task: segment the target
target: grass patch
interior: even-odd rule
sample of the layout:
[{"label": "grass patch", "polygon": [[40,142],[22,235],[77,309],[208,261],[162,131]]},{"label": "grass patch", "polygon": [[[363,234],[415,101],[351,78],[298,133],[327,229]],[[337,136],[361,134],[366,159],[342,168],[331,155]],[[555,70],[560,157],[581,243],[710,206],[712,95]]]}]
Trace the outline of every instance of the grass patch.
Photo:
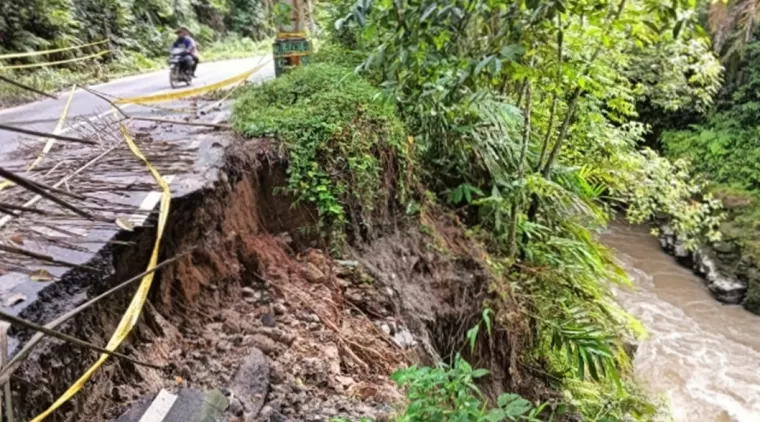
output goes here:
[{"label": "grass patch", "polygon": [[255,41],[249,38],[234,36],[230,36],[213,43],[206,48],[200,45],[200,55],[202,62],[209,62],[232,59],[247,58],[272,52],[271,51],[273,40],[267,39],[259,41]]},{"label": "grass patch", "polygon": [[404,128],[396,116],[394,106],[378,100],[378,90],[347,68],[328,64],[314,64],[296,70],[267,84],[247,88],[238,98],[234,106],[232,120],[235,129],[248,137],[267,137],[280,141],[287,149],[289,161],[287,190],[299,201],[312,204],[318,212],[320,234],[332,240],[334,245],[344,243],[346,233],[358,238],[371,236],[375,223],[388,220],[388,212],[404,202],[407,185],[405,174],[410,162]]}]

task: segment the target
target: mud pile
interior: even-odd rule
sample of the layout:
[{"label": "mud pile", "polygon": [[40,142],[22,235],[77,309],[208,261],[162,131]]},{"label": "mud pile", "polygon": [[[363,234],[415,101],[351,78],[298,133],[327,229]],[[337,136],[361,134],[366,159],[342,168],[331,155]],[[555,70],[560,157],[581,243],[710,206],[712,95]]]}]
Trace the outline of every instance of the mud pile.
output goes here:
[{"label": "mud pile", "polygon": [[[113,359],[96,374],[83,390],[56,413],[61,420],[97,421],[118,419],[133,406],[149,402],[160,390],[219,389],[228,399],[223,418],[230,421],[328,421],[334,418],[387,420],[404,400],[389,376],[395,369],[414,363],[431,364],[461,351],[473,364],[493,370],[485,391],[494,396],[507,389],[524,391],[525,382],[516,371],[520,336],[497,328],[491,337],[481,336],[474,356],[468,356],[465,332],[480,320],[483,304],[489,299],[488,279],[477,258],[477,251],[452,221],[423,215],[423,224],[400,224],[400,228],[354,250],[343,260],[334,260],[321,251],[327,248],[306,229],[315,223],[315,211],[304,206],[294,207],[292,199],[277,190],[285,181],[287,162],[263,141],[237,141],[228,149],[226,163],[214,188],[174,200],[162,250],[162,258],[186,254],[160,272],[140,324],[120,351],[136,358],[166,367],[164,372]],[[97,355],[49,340],[28,360],[20,374],[26,382],[14,384],[20,417],[30,418],[54,400],[94,361]],[[98,258],[111,266],[111,277],[92,283],[80,296],[94,295],[141,271],[153,236],[149,228],[128,238],[139,246],[113,248]],[[98,344],[106,341],[132,294],[127,292],[77,317],[63,330]]]}]

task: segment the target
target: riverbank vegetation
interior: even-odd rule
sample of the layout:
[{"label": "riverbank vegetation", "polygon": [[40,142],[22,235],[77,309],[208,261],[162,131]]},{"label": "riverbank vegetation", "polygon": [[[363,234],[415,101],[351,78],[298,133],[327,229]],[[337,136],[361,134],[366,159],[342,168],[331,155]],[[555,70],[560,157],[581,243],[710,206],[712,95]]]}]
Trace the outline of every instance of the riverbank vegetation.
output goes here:
[{"label": "riverbank vegetation", "polygon": [[[668,214],[690,248],[707,239],[719,239],[720,203],[701,193],[702,187],[685,160],[670,161],[644,145],[649,123],[639,109],[705,112],[721,82],[721,69],[699,24],[696,4],[688,1],[508,1],[462,0],[447,2],[364,1],[333,2],[324,27],[333,29],[315,61],[323,63],[299,69],[270,85],[249,88],[237,102],[233,118],[236,129],[249,136],[266,136],[280,141],[290,157],[289,190],[318,210],[322,235],[368,241],[373,212],[394,207],[399,224],[419,224],[435,235],[436,226],[426,224],[431,213],[442,213],[459,222],[467,237],[481,246],[472,256],[489,273],[491,296],[483,305],[482,321],[470,329],[461,356],[488,368],[499,389],[547,404],[535,416],[579,414],[591,421],[656,420],[662,411],[634,385],[626,344],[643,333],[643,329],[612,300],[610,283],[630,283],[610,252],[594,239],[621,206],[630,222],[645,222],[656,214]],[[458,370],[459,360],[453,360],[451,372],[404,372],[396,377],[409,388],[411,401],[401,420],[427,420],[422,416],[461,408],[458,395],[437,401],[432,408],[420,392]],[[517,420],[519,416],[499,412],[503,400],[465,388],[481,406],[496,410],[493,417],[477,412],[455,420]],[[504,362],[491,359],[480,342],[513,353]]]},{"label": "riverbank vegetation", "polygon": [[[119,1],[66,0],[56,1],[35,0],[18,2],[4,2],[0,8],[0,75],[46,92],[54,92],[75,85],[102,82],[112,78],[164,68],[167,48],[175,38],[174,30],[181,26],[186,26],[199,44],[199,51],[204,62],[232,58],[250,57],[257,54],[263,54],[271,48],[270,41],[274,34],[274,2],[257,0],[171,1],[161,0]],[[36,98],[34,94],[0,81],[0,107],[30,100]],[[65,49],[79,46],[87,46],[48,54],[1,59],[3,55],[49,50]],[[58,65],[36,66],[43,63],[69,61]],[[21,69],[12,69],[20,66],[34,66]],[[90,56],[108,51],[102,56]]]},{"label": "riverbank vegetation", "polygon": [[688,159],[699,174],[711,182],[709,190],[722,200],[727,209],[728,218],[721,228],[723,241],[714,245],[721,269],[727,276],[738,279],[748,285],[747,295],[743,302],[744,306],[752,312],[760,314],[760,227],[757,222],[760,215],[760,147],[756,139],[760,131],[760,98],[757,91],[760,86],[760,39],[756,24],[758,2],[751,0],[734,0],[725,2],[712,2],[705,11],[715,51],[725,69],[725,83],[712,106],[703,114],[692,112],[676,117],[665,115],[661,143],[666,154],[673,159]]}]

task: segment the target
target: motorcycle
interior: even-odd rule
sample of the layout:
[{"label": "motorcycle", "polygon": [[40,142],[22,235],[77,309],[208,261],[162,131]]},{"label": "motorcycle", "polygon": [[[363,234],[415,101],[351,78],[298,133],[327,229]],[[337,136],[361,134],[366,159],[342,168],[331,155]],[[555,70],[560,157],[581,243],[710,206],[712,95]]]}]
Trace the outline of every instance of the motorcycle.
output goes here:
[{"label": "motorcycle", "polygon": [[170,69],[170,84],[172,88],[176,88],[179,84],[184,82],[188,87],[191,83],[193,78],[192,74],[193,60],[190,54],[184,48],[173,48],[170,52],[168,62]]}]

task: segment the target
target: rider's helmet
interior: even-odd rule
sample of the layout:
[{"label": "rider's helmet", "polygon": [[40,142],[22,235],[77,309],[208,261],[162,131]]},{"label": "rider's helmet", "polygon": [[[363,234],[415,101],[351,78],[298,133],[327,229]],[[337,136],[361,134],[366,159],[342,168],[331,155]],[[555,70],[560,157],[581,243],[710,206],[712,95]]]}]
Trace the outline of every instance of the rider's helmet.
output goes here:
[{"label": "rider's helmet", "polygon": [[191,36],[191,34],[187,27],[183,26],[175,30],[175,34],[179,36]]}]

